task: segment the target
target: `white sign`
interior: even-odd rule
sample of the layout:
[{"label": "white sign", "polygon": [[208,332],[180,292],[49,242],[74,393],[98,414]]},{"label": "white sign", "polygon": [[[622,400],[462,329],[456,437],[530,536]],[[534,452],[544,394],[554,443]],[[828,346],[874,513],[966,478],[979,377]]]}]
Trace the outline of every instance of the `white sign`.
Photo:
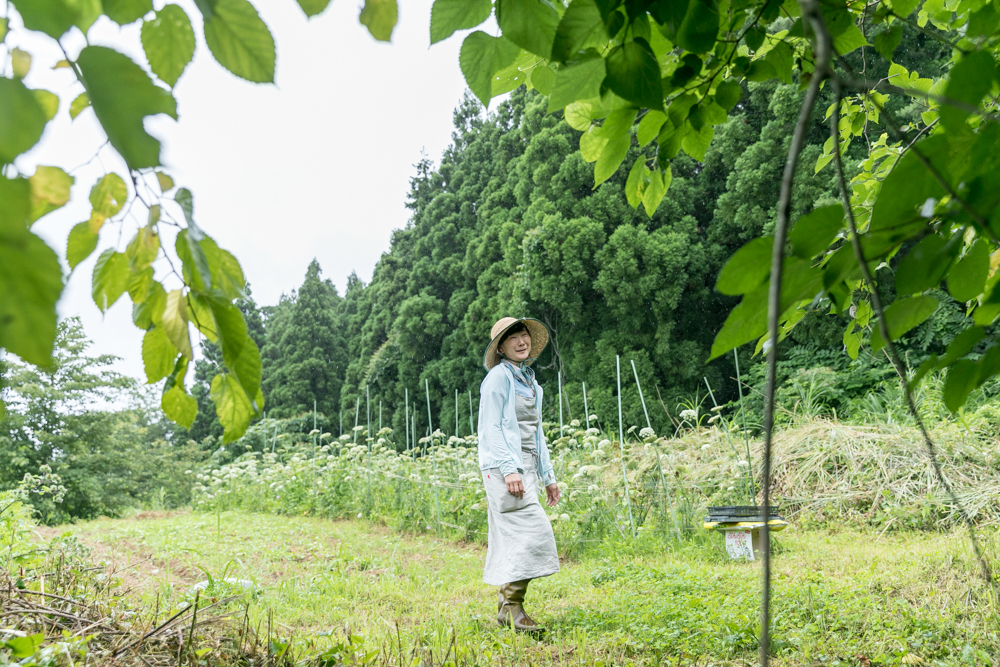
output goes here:
[{"label": "white sign", "polygon": [[727,552],[731,559],[753,561],[754,557],[751,530],[731,530],[725,532],[725,543]]}]

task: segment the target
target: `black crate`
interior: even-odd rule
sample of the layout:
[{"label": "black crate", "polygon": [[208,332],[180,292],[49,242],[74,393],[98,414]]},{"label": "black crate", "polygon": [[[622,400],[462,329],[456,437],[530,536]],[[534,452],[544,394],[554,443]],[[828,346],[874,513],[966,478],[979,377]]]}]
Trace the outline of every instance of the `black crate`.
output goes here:
[{"label": "black crate", "polygon": [[[708,508],[709,514],[707,521],[724,523],[748,521],[759,519],[760,515],[760,506],[718,506]],[[781,518],[778,514],[780,506],[770,506],[769,519]]]}]

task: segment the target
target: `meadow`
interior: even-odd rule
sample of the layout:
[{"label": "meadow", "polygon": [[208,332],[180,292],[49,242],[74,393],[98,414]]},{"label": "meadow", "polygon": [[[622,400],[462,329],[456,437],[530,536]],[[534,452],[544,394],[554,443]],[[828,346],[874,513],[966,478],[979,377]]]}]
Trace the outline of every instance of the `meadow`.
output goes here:
[{"label": "meadow", "polygon": [[[760,444],[720,423],[696,418],[669,438],[635,431],[624,447],[603,432],[572,425],[551,447],[566,501],[550,512],[564,566],[560,574],[531,584],[528,610],[549,629],[542,637],[516,635],[495,625],[495,592],[480,582],[486,524],[473,438],[447,438],[438,432],[406,449],[387,428],[368,438],[365,427],[337,439],[322,433],[257,440],[275,429],[265,422],[238,444],[244,454],[223,450],[194,477],[194,510],[149,511],[57,528],[16,528],[41,551],[34,572],[52,571],[52,557],[67,545],[111,586],[118,610],[130,610],[148,629],[209,598],[221,617],[200,645],[194,630],[187,654],[182,632],[169,654],[196,664],[269,663],[415,665],[740,665],[756,663],[760,565],[728,560],[720,536],[700,528],[707,505],[746,502]],[[774,537],[773,644],[775,665],[995,665],[1000,652],[1000,611],[978,572],[955,509],[941,499],[919,443],[907,425],[858,425],[809,418],[779,432],[774,484],[792,526]],[[994,569],[1000,560],[997,518],[998,450],[990,438],[944,424],[938,432],[944,468],[979,527],[980,538]],[[38,590],[45,577],[21,573],[22,585]],[[96,642],[88,660],[101,663],[109,653]],[[255,652],[244,649],[243,635],[256,637]],[[240,636],[239,651],[225,639]]]}]

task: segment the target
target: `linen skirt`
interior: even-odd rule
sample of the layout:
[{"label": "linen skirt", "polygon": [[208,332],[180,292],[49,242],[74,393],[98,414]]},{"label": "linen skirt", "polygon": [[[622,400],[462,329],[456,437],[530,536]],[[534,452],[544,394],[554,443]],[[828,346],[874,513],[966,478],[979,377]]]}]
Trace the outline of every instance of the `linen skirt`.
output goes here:
[{"label": "linen skirt", "polygon": [[551,524],[539,500],[539,482],[537,474],[537,451],[522,449],[524,497],[520,499],[508,492],[503,476],[498,467],[482,471],[488,506],[488,546],[483,577],[484,584],[499,586],[510,582],[549,576],[559,571],[559,560]]}]

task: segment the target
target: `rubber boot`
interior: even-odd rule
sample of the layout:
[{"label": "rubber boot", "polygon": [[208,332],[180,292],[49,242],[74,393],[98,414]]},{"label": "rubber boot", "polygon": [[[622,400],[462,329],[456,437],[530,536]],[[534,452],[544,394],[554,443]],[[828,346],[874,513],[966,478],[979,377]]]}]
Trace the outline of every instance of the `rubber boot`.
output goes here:
[{"label": "rubber boot", "polygon": [[523,608],[523,604],[530,578],[505,584],[499,587],[498,614],[497,619],[499,624],[513,627],[516,631],[527,632],[537,632],[545,630],[526,614]]}]

